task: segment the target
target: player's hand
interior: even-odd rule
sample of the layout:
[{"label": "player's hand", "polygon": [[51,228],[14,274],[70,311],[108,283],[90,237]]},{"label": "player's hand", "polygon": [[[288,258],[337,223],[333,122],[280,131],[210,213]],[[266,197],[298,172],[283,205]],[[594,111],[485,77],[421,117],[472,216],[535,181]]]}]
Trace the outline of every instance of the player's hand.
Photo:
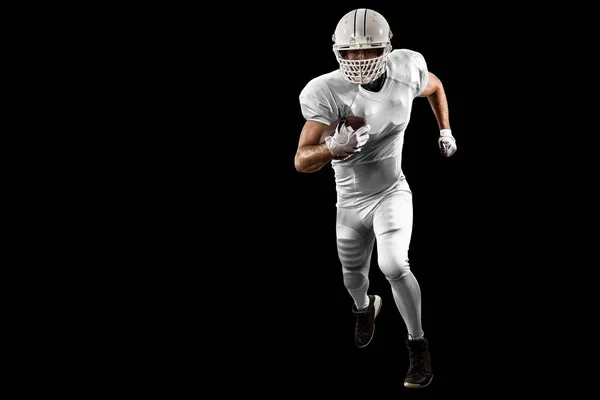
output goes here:
[{"label": "player's hand", "polygon": [[365,145],[369,138],[370,125],[367,124],[354,131],[351,126],[347,126],[342,121],[337,127],[335,133],[325,139],[326,144],[335,159],[340,160],[345,159],[357,152],[361,151],[363,146]]},{"label": "player's hand", "polygon": [[438,144],[440,153],[446,157],[450,157],[456,152],[457,148],[456,141],[452,134],[451,129],[443,129],[440,131],[440,135],[438,139]]}]

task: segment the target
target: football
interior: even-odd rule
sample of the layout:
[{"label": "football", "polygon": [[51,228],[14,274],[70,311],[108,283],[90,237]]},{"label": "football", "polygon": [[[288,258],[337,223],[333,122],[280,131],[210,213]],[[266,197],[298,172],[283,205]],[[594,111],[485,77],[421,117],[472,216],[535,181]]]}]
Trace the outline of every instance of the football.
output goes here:
[{"label": "football", "polygon": [[363,126],[367,123],[365,118],[357,116],[353,116],[349,115],[335,120],[326,128],[321,137],[320,143],[325,143],[325,138],[334,134],[337,126],[341,119],[345,119],[345,125],[350,126],[355,130],[356,130]]}]

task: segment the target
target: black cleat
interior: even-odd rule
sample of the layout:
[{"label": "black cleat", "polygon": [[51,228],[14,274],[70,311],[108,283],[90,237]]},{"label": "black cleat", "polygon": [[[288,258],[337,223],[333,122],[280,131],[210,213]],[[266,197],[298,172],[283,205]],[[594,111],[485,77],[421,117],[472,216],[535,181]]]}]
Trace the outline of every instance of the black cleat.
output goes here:
[{"label": "black cleat", "polygon": [[369,295],[369,305],[366,310],[357,311],[356,305],[352,305],[352,312],[356,315],[355,336],[355,343],[360,348],[366,347],[372,340],[374,333],[375,325],[374,321],[380,310],[381,309],[382,301],[380,297],[376,295]]},{"label": "black cleat", "polygon": [[406,344],[409,352],[410,361],[410,365],[404,384],[405,387],[410,388],[423,388],[427,386],[431,383],[433,377],[430,354],[429,352],[427,339],[423,338],[422,340],[406,340]]}]

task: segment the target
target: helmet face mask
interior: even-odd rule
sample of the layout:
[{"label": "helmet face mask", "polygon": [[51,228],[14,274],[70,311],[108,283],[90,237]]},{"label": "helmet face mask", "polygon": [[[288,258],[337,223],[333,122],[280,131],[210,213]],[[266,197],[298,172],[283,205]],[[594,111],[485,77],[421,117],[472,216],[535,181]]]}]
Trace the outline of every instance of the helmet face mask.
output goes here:
[{"label": "helmet face mask", "polygon": [[[385,71],[387,57],[392,50],[391,41],[392,34],[389,25],[383,16],[373,10],[365,9],[357,9],[347,13],[338,23],[332,38],[333,42],[333,51],[340,66],[340,70],[347,80],[355,84],[369,84],[379,78]],[[349,60],[344,53],[348,50],[366,50],[369,49],[383,49],[383,53],[379,57],[356,60]]]}]

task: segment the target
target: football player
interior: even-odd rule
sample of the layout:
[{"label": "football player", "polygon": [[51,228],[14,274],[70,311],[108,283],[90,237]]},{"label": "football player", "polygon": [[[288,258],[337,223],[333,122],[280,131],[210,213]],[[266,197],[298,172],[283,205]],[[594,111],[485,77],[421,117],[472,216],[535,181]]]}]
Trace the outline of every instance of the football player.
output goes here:
[{"label": "football player", "polygon": [[[352,311],[356,317],[354,339],[358,347],[366,347],[373,338],[376,318],[382,306],[382,297],[369,293],[369,273],[373,246],[377,244],[378,266],[389,282],[396,307],[407,327],[406,344],[411,363],[403,384],[409,388],[423,388],[430,384],[433,376],[428,342],[425,337],[421,319],[421,293],[419,284],[410,268],[408,256],[413,220],[412,193],[401,167],[404,135],[409,122],[414,98],[427,98],[439,126],[438,147],[442,156],[451,157],[458,149],[450,126],[447,100],[442,83],[428,68],[422,53],[406,49],[391,49],[392,32],[386,19],[374,10],[361,8],[349,12],[340,19],[333,34],[333,50],[340,68],[310,80],[299,94],[301,112],[306,121],[300,133],[295,161],[297,171],[307,173],[316,172],[329,163],[333,166],[337,196],[336,207],[337,211],[336,224],[337,250],[343,273],[343,283],[353,300]],[[321,136],[330,123],[347,115],[364,117],[368,123],[356,130],[340,122],[333,134],[320,144]]]}]

